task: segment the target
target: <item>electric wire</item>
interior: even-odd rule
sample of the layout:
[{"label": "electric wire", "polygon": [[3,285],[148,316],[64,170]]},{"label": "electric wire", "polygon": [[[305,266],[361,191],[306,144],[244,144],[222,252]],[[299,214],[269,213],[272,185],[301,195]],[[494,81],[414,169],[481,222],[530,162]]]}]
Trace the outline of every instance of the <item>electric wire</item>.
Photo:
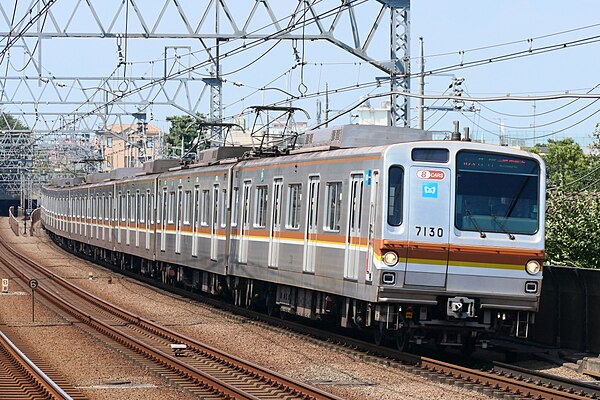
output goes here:
[{"label": "electric wire", "polygon": [[[208,64],[210,62],[208,61],[194,65],[176,73],[157,79],[151,81],[134,89],[124,92],[110,102],[113,103],[120,99],[142,91],[175,77],[180,76]],[[287,27],[275,33],[271,34],[266,37],[256,40],[249,45],[244,44],[235,49],[223,54],[222,58],[229,57],[247,50],[265,42],[267,40],[272,39],[276,39],[280,36],[284,35],[289,32],[300,28],[295,25]],[[356,2],[363,3],[368,0],[351,0],[346,3],[326,11],[321,14],[312,17],[308,20],[314,22],[321,18],[326,18],[340,9],[346,7],[350,7],[351,4]],[[83,119],[88,115],[95,113],[99,109],[106,105],[103,105],[77,118],[77,120]],[[65,128],[62,125],[59,130]]]},{"label": "electric wire", "polygon": [[[17,7],[18,2],[15,0],[15,3],[11,19],[11,29],[6,37],[10,42],[10,38],[15,27],[14,24],[14,20],[16,15]],[[6,67],[3,86],[5,89],[6,85],[6,81],[7,83],[6,77],[8,76],[9,64],[7,61],[6,66]],[[6,91],[2,89],[2,94],[0,98],[2,98],[6,95]],[[4,59],[4,55],[0,60],[0,64],[1,64],[3,59]]]},{"label": "electric wire", "polygon": [[[519,126],[504,125],[505,129],[506,128],[521,130],[526,130],[534,128],[540,128],[556,124],[568,119],[577,114],[581,112],[598,102],[600,98],[595,100],[573,112],[565,116],[555,120],[545,123],[532,125],[527,127]],[[495,123],[495,122],[483,116],[480,117],[486,121],[491,123]],[[570,102],[571,105],[575,100],[576,101],[581,99],[576,99]]]},{"label": "electric wire", "polygon": [[[532,114],[522,115],[524,114],[513,114],[500,112],[492,109],[484,104],[480,105],[490,111],[500,115],[521,118],[526,118],[537,117],[553,113],[562,109],[574,103],[581,99],[575,99],[571,101],[553,109],[544,112]],[[588,94],[592,92],[599,87],[600,87],[600,83],[591,88],[585,93]],[[470,93],[467,90],[464,91],[468,94]]]},{"label": "electric wire", "polygon": [[[543,35],[531,38],[512,41],[490,45],[489,45],[463,50],[433,54],[426,57],[429,58],[433,58],[452,55],[458,55],[501,47],[517,44],[523,43],[532,44],[534,40],[544,39],[555,36],[559,36],[565,34],[597,27],[599,27],[600,23],[580,27],[566,30]],[[411,61],[418,58],[419,57],[412,57]]]},{"label": "electric wire", "polygon": [[487,65],[498,62],[506,61],[555,51],[564,49],[592,44],[600,41],[600,34],[588,37],[579,39],[546,46],[540,48],[528,50],[518,51],[497,56],[466,62],[462,62],[457,64],[453,64],[448,66],[431,69],[422,73],[413,73],[409,75],[412,77],[418,77],[422,75],[426,76],[436,74],[471,68],[476,66]]},{"label": "electric wire", "polygon": [[[28,50],[29,56],[29,58],[26,64],[21,68],[15,68],[13,65],[13,69],[17,72],[23,72],[29,65],[32,61],[41,40],[42,39],[38,38],[32,51],[30,53]],[[41,27],[40,32],[42,32],[45,26],[46,21],[48,14],[49,13],[45,13],[43,21]],[[9,59],[9,62],[12,66],[12,61],[11,63]]]},{"label": "electric wire", "polygon": [[[45,14],[48,12],[52,5],[56,3],[57,0],[47,0],[43,7],[37,14],[30,18],[21,31],[16,35],[11,38],[8,38],[7,42],[5,46],[0,52],[0,63],[3,62],[5,55],[8,51],[18,40],[22,38],[27,30]],[[40,0],[37,0],[35,4],[30,8],[29,13],[31,13],[34,6],[40,2]],[[22,21],[27,17],[25,16],[21,21]],[[20,22],[16,25],[18,25],[22,22]]]}]

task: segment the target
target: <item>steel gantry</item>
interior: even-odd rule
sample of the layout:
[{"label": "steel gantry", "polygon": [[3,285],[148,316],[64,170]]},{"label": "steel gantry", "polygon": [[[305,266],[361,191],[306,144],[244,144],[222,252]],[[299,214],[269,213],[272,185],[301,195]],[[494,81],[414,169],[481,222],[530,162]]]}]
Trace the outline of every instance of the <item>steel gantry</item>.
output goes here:
[{"label": "steel gantry", "polygon": [[[58,2],[54,0],[31,0],[27,3],[14,0],[0,3],[0,46],[3,52],[0,56],[0,107],[30,126],[34,136],[91,134],[109,125],[120,124],[129,125],[135,122],[133,114],[144,112],[151,116],[159,111],[195,115],[210,110],[209,119],[216,123],[222,119],[223,85],[222,64],[224,60],[242,59],[248,50],[267,42],[290,41],[308,44],[316,41],[328,43],[375,67],[389,77],[392,90],[409,90],[409,0],[300,0],[283,2],[272,0],[210,0],[202,2],[195,0],[74,0],[70,2]],[[408,99],[395,94],[391,99],[390,124],[409,126]],[[142,74],[136,63],[151,58],[133,50],[152,42],[160,45],[164,58],[145,62]],[[78,47],[83,43],[98,49],[93,55],[96,59],[82,60],[78,58]],[[388,42],[382,46],[382,37]]]}]

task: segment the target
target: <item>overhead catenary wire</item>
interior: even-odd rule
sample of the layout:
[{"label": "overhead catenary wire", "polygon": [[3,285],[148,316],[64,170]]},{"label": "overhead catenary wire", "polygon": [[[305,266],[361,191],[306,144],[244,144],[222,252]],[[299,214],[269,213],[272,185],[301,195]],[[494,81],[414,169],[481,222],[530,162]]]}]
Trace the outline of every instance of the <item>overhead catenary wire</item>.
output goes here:
[{"label": "overhead catenary wire", "polygon": [[[123,93],[123,97],[124,97],[133,93],[138,92],[144,89],[146,87],[139,87],[141,88],[137,88],[133,91],[127,92],[128,93]],[[153,84],[153,85],[162,84],[160,83],[165,81],[164,80],[156,80]],[[307,98],[307,96],[302,96],[303,99]],[[197,69],[198,67],[199,66],[194,66],[194,67],[190,67],[192,68],[196,67]],[[190,70],[193,71],[195,71],[195,69]],[[169,77],[166,78],[170,78],[170,75]],[[286,30],[281,30],[284,31]],[[230,53],[225,53],[228,54]],[[149,85],[148,87],[150,87]]]},{"label": "overhead catenary wire", "polygon": [[[546,111],[533,114],[513,114],[501,112],[494,110],[486,105],[482,104],[482,107],[496,114],[506,116],[518,118],[525,118],[538,117],[553,113],[567,107],[580,99],[574,99],[574,100],[555,108]],[[588,94],[592,92],[599,87],[600,87],[600,83],[599,83],[587,91]],[[464,91],[468,94],[470,92]]]},{"label": "overhead catenary wire", "polygon": [[[597,27],[600,27],[600,23],[593,24],[566,30],[551,33],[533,37],[500,43],[467,49],[428,55],[427,58],[435,58],[444,56],[459,55],[485,50],[517,44],[528,44],[530,47],[534,41],[547,38],[566,34]],[[411,61],[420,58],[418,57],[412,57]]]},{"label": "overhead catenary wire", "polygon": [[[40,11],[32,17],[29,20],[21,30],[21,31],[14,36],[7,38],[7,42],[4,48],[0,52],[0,63],[2,63],[7,52],[18,40],[22,38],[25,32],[35,24],[41,17],[47,13],[52,6],[58,0],[47,0]],[[33,9],[41,0],[37,0],[35,4],[29,9],[28,13],[31,13]],[[22,21],[27,17],[25,16],[21,21]],[[18,26],[21,22],[17,23]]]},{"label": "overhead catenary wire", "polygon": [[[514,52],[492,57],[488,57],[473,61],[465,62],[461,61],[460,63],[454,64],[448,66],[436,68],[428,70],[423,73],[425,76],[455,71],[493,63],[511,60],[561,50],[568,48],[576,47],[600,42],[600,34],[588,37],[574,40],[546,46],[535,49],[531,49]],[[418,77],[422,75],[422,73],[410,73],[410,77]]]},{"label": "overhead catenary wire", "polygon": [[[177,72],[161,78],[152,80],[148,83],[122,93],[109,102],[111,104],[121,99],[149,88],[173,78],[184,75],[198,68],[210,65],[210,60],[189,67]],[[250,44],[244,44],[231,51],[225,53],[220,57],[225,58],[246,51],[263,43],[269,39],[275,39],[292,31],[299,29],[298,25],[293,25],[282,29],[263,38],[255,40]],[[326,11],[318,15],[315,15],[308,20],[314,22],[321,18],[326,18],[338,11],[342,8],[349,7],[354,3],[363,3],[368,0],[349,0],[349,1]],[[107,105],[104,104],[76,118],[76,120],[80,120],[96,112]],[[64,129],[64,125],[56,129],[58,131]],[[72,121],[72,123],[77,121]]]}]

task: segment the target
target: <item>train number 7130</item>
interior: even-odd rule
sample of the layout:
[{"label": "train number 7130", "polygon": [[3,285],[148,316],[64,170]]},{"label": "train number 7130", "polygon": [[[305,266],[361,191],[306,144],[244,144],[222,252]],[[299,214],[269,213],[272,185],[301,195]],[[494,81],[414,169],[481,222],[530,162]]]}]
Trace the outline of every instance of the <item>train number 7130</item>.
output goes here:
[{"label": "train number 7130", "polygon": [[444,235],[444,229],[440,227],[415,226],[416,232],[416,236],[427,237],[443,237]]}]

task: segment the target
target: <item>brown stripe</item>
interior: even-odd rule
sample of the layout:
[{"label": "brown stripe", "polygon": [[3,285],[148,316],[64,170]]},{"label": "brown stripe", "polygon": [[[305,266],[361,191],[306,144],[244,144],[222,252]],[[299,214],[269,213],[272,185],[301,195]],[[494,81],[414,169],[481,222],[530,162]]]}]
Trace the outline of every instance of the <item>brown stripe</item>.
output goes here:
[{"label": "brown stripe", "polygon": [[540,250],[518,249],[494,247],[472,246],[461,246],[441,244],[421,243],[413,243],[385,240],[376,240],[376,253],[381,256],[386,251],[392,249],[398,252],[399,257],[405,257],[410,249],[410,257],[415,258],[439,260],[443,260],[447,259],[451,262],[473,262],[495,264],[502,264],[525,265],[528,261],[534,259],[542,264],[544,257],[544,251]]}]

